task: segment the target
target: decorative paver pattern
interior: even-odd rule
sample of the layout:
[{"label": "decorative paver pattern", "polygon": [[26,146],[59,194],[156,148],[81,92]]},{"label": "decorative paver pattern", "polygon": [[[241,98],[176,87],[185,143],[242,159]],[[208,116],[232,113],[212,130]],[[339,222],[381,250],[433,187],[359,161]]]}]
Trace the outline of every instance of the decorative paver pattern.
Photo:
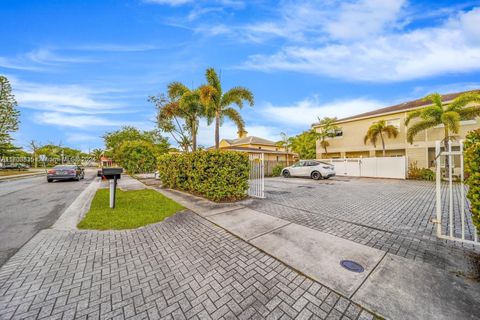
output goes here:
[{"label": "decorative paver pattern", "polygon": [[161,319],[372,319],[373,315],[338,294],[300,274],[271,257],[193,213],[187,211],[174,215],[163,222],[135,230],[105,232],[44,230],[37,235],[0,269],[0,319],[6,319]]},{"label": "decorative paver pattern", "polygon": [[[480,274],[480,247],[462,243],[437,239],[431,219],[435,217],[435,186],[433,182],[350,178],[339,177],[330,180],[316,181],[308,179],[286,179],[282,178],[266,179],[265,183],[267,200],[256,200],[248,206],[261,212],[363,244],[397,255],[430,263],[445,270],[461,272],[477,278]],[[458,188],[455,197],[458,203],[459,195]]]}]

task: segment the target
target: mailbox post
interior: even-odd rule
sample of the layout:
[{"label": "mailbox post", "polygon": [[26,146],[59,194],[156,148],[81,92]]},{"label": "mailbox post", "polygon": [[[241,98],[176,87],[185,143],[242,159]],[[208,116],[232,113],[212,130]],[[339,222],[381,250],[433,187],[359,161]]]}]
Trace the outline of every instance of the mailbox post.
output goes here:
[{"label": "mailbox post", "polygon": [[110,197],[110,208],[115,208],[116,191],[117,179],[121,179],[121,173],[123,172],[123,168],[114,168],[108,167],[98,171],[98,175],[109,180],[110,189],[109,193]]}]

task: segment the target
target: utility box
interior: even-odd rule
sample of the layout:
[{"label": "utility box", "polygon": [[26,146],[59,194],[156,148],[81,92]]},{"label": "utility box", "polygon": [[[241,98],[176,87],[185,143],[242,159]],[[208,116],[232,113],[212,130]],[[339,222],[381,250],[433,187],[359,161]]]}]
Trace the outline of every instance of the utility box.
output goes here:
[{"label": "utility box", "polygon": [[109,180],[114,179],[120,179],[123,172],[123,168],[110,167],[109,167],[102,168],[101,172],[102,176]]}]

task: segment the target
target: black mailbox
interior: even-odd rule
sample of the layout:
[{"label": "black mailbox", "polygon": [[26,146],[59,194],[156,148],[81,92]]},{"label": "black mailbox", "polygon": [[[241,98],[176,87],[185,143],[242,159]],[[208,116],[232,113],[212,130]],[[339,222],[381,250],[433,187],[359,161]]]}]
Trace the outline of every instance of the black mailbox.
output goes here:
[{"label": "black mailbox", "polygon": [[102,170],[101,175],[107,179],[120,179],[123,172],[123,168],[119,168],[107,167],[106,168],[102,168]]}]

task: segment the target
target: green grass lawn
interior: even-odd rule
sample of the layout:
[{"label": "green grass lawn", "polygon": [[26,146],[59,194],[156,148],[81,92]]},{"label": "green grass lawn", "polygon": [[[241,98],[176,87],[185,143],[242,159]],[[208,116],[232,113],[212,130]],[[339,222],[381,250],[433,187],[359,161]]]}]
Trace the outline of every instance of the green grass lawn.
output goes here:
[{"label": "green grass lawn", "polygon": [[79,229],[111,230],[130,229],[136,228],[160,221],[184,209],[181,205],[155,191],[150,189],[130,191],[122,191],[117,189],[115,210],[109,208],[109,189],[99,189],[94,197],[89,211],[84,218],[78,225]]}]

